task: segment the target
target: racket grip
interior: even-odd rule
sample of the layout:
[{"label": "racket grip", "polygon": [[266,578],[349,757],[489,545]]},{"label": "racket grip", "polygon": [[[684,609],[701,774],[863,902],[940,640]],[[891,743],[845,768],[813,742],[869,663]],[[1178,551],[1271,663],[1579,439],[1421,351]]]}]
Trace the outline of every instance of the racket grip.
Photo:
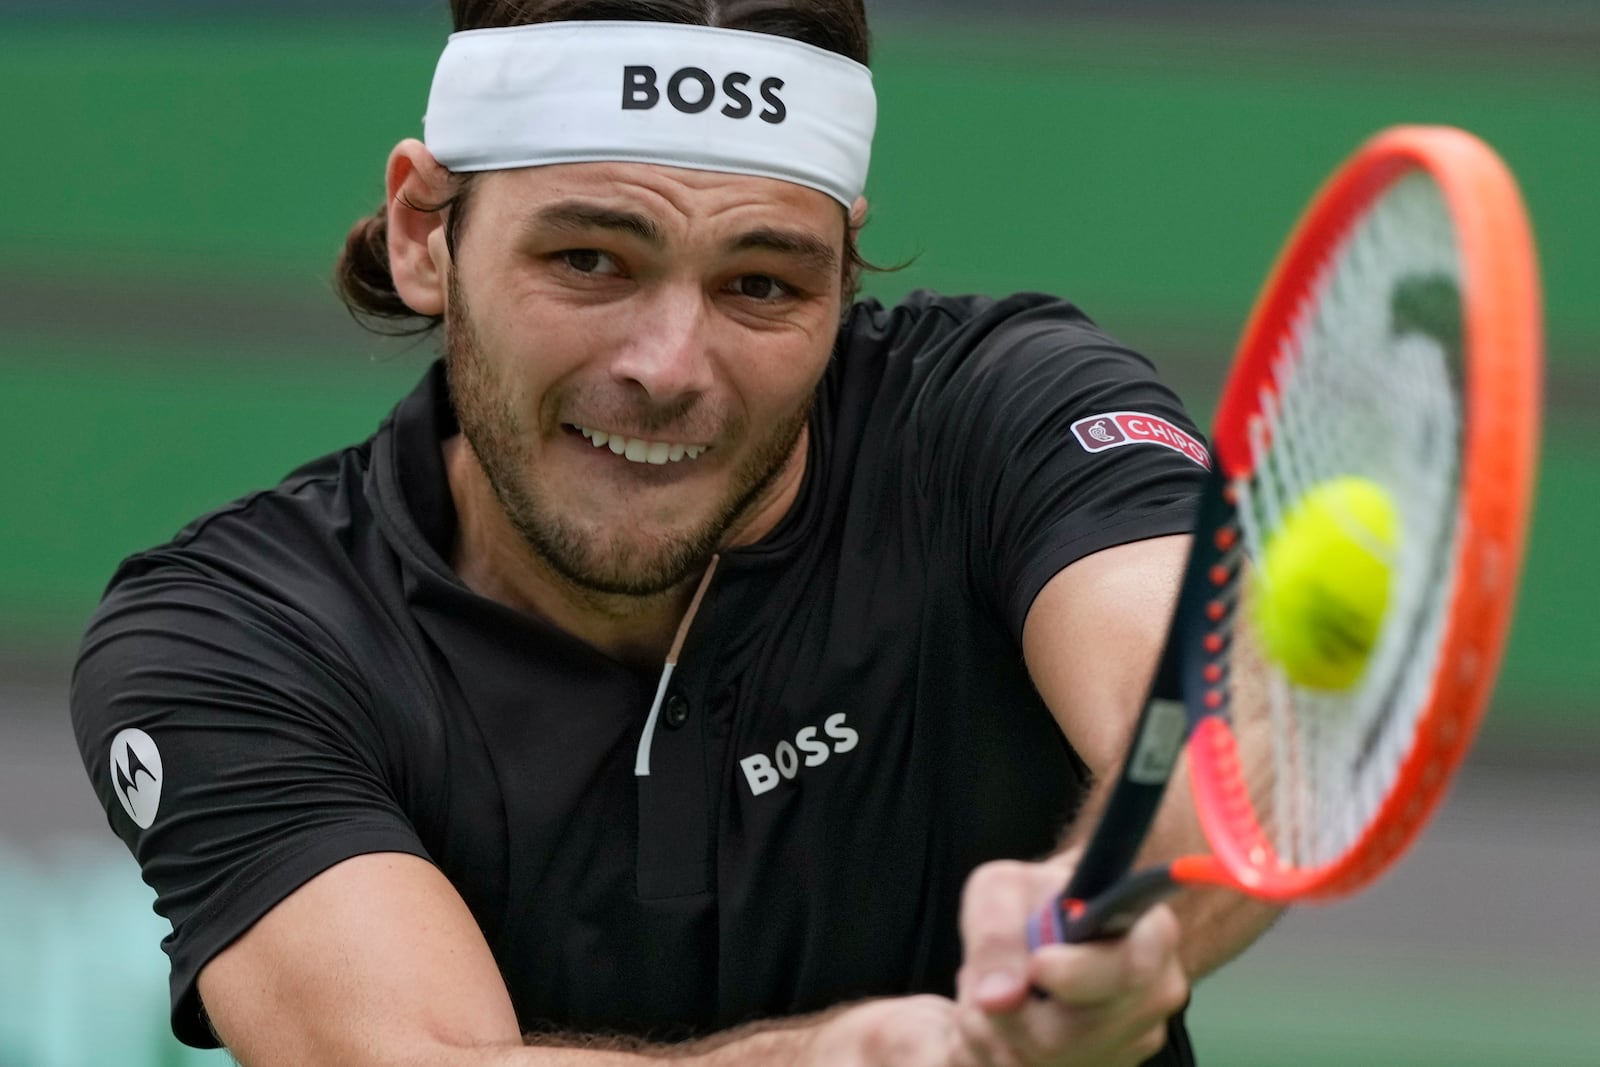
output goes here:
[{"label": "racket grip", "polygon": [[1086,902],[1062,895],[1028,919],[1027,930],[1030,951],[1046,944],[1075,943],[1120,937],[1150,908],[1173,894],[1179,887],[1167,865],[1143,870],[1124,879],[1106,892]]}]

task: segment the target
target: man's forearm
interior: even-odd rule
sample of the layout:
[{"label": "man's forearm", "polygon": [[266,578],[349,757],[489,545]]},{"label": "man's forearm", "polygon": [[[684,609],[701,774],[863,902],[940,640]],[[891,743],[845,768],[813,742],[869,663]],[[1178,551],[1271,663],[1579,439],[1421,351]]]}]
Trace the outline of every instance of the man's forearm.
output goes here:
[{"label": "man's forearm", "polygon": [[1180,955],[1185,971],[1193,981],[1214,971],[1240,954],[1275,922],[1283,908],[1253,899],[1232,890],[1204,887],[1185,889],[1171,904],[1178,915],[1182,932]]},{"label": "man's forearm", "polygon": [[849,1008],[840,1006],[820,1013],[751,1023],[688,1042],[673,1044],[659,1044],[624,1036],[576,1034],[529,1034],[525,1039],[526,1055],[506,1059],[503,1063],[545,1067],[629,1067],[669,1060],[700,1067],[726,1067],[757,1062],[785,1067],[802,1062],[819,1029]]},{"label": "man's forearm", "polygon": [[[783,1067],[828,1063],[827,1059],[810,1057],[822,1028],[853,1006],[847,1005],[808,1015],[756,1022],[683,1043],[660,1044],[622,1035],[567,1033],[536,1033],[525,1035],[519,1045],[494,1043],[472,1046],[426,1042],[409,1044],[404,1053],[397,1053],[393,1044],[366,1049],[366,1058],[351,1058],[348,1048],[338,1053],[338,1062],[363,1062],[441,1067],[642,1067],[670,1060],[688,1067],[738,1067],[753,1063]],[[235,1053],[242,1067],[255,1067],[255,1058]]]}]

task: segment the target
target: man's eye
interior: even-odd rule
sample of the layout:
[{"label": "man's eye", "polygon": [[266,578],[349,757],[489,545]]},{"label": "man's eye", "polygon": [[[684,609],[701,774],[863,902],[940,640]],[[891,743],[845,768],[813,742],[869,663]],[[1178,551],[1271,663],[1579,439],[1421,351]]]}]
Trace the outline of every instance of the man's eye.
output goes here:
[{"label": "man's eye", "polygon": [[559,254],[560,258],[570,269],[583,274],[612,273],[616,272],[616,265],[609,255],[594,249],[577,249],[565,251]]},{"label": "man's eye", "polygon": [[762,301],[773,300],[789,294],[789,290],[785,285],[773,277],[765,275],[744,275],[735,280],[732,287],[738,295],[751,299]]}]

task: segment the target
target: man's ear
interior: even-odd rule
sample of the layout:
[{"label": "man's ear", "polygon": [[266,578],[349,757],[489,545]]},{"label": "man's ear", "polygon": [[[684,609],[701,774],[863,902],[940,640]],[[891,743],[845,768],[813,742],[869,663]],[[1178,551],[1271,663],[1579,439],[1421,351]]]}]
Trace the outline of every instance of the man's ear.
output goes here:
[{"label": "man's ear", "polygon": [[[863,197],[858,197],[847,214],[847,248],[857,248],[860,232],[866,221],[868,212],[868,201]],[[858,293],[861,282],[861,266],[858,250],[855,257],[846,266],[843,279],[843,293],[846,310]]]},{"label": "man's ear", "polygon": [[419,139],[405,139],[392,150],[386,169],[387,235],[390,269],[396,292],[412,310],[423,316],[441,316],[446,308],[449,271],[449,253],[444,236],[446,213],[438,208],[451,197],[451,176]]},{"label": "man's ear", "polygon": [[849,227],[852,234],[858,233],[865,224],[868,213],[869,205],[866,197],[857,197],[849,213]]}]

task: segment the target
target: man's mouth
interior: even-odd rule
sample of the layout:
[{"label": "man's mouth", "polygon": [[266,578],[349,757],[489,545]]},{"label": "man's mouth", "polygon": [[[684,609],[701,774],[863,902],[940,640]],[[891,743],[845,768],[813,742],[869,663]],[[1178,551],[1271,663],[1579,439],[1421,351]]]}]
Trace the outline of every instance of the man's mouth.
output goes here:
[{"label": "man's mouth", "polygon": [[615,454],[635,463],[657,465],[693,460],[708,450],[710,446],[654,441],[612,433],[575,424],[568,424],[569,428],[586,438],[597,448],[607,447]]}]

